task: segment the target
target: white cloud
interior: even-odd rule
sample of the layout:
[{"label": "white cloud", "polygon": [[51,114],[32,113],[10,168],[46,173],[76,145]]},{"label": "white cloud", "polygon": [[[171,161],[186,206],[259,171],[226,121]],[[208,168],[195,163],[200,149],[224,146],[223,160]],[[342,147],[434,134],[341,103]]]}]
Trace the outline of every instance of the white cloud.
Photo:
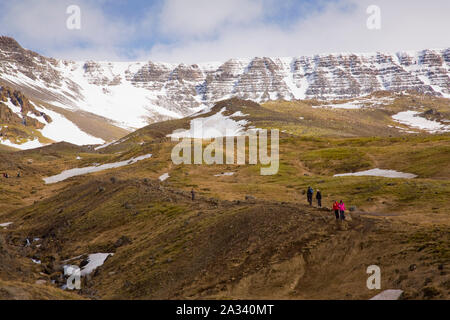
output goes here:
[{"label": "white cloud", "polygon": [[[319,0],[313,4],[299,1],[251,0],[166,0],[154,6],[138,21],[128,17],[128,21],[112,19],[102,10],[99,4],[109,0],[94,2],[87,0],[72,1],[25,0],[10,2],[2,7],[0,18],[2,30],[26,45],[37,48],[39,52],[58,57],[82,59],[134,59],[192,63],[196,62],[224,60],[234,57],[277,56],[292,56],[348,51],[355,52],[393,51],[448,47],[450,0],[423,1],[419,0],[339,0],[333,1]],[[82,10],[82,30],[72,31],[65,28],[67,16],[66,7],[70,4],[78,4]],[[366,26],[367,15],[366,8],[373,3],[381,8],[381,30],[368,30]],[[287,21],[280,21],[280,17],[289,17]]]},{"label": "white cloud", "polygon": [[[449,45],[447,32],[450,28],[450,20],[446,17],[450,9],[450,2],[446,0],[422,1],[411,1],[403,0],[391,1],[385,0],[377,1],[342,0],[336,3],[329,3],[323,10],[310,13],[306,19],[300,19],[287,27],[283,27],[275,23],[266,23],[262,20],[254,20],[252,25],[224,27],[214,39],[199,39],[193,37],[174,44],[158,44],[153,47],[150,53],[150,58],[157,60],[192,62],[223,60],[233,57],[276,56],[295,56],[321,53],[417,50],[427,48],[444,48]],[[370,4],[377,4],[381,9],[381,30],[369,30],[366,26],[367,15],[366,10]],[[185,11],[185,15],[189,15],[189,11]]]},{"label": "white cloud", "polygon": [[166,34],[179,36],[180,35],[197,37],[211,34],[218,31],[218,29],[231,25],[249,25],[256,20],[262,18],[264,2],[256,0],[232,0],[222,1],[200,0],[166,0],[160,15],[160,30]]},{"label": "white cloud", "polygon": [[[9,35],[34,48],[42,48],[45,54],[65,53],[72,57],[71,52],[91,52],[100,48],[106,56],[111,57],[117,56],[112,52],[115,46],[126,42],[127,37],[131,35],[136,31],[132,25],[127,24],[123,21],[109,19],[98,6],[87,0],[70,1],[66,0],[59,1],[45,0],[34,1],[30,0],[22,0],[20,1],[12,1],[4,5],[0,14],[0,23],[2,27],[2,33]],[[66,11],[69,5],[78,5],[81,10],[81,30],[69,30],[65,24],[69,16]]]},{"label": "white cloud", "polygon": [[[52,48],[49,52],[49,56],[58,58],[67,59],[75,61],[83,61],[87,60],[100,61],[122,61],[126,60],[124,56],[120,54],[121,51],[117,48],[110,45],[102,46],[96,44],[94,48],[90,46],[85,48],[67,46],[63,48]],[[138,56],[142,59],[138,60],[140,61],[148,60],[146,59],[149,58],[142,53]]]}]

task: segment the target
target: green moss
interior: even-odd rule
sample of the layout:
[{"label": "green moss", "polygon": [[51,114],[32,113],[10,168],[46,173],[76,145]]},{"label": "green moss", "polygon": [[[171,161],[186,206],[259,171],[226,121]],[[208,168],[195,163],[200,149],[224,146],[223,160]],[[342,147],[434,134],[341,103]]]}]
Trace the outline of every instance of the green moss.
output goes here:
[{"label": "green moss", "polygon": [[341,147],[339,148],[332,148],[310,151],[300,155],[300,160],[302,160],[308,168],[318,173],[327,171],[331,168],[336,173],[343,173],[359,171],[372,167],[373,163],[366,155],[364,152],[356,148],[346,147]]}]

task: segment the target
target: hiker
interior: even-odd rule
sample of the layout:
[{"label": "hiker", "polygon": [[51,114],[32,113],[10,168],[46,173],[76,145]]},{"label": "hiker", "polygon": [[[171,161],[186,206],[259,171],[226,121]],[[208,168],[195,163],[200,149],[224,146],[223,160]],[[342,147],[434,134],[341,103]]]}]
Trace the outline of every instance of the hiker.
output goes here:
[{"label": "hiker", "polygon": [[345,205],[341,199],[339,205],[338,203],[340,215],[341,220],[345,220],[345,209],[346,211]]},{"label": "hiker", "polygon": [[339,203],[335,200],[333,204],[333,207],[332,207],[335,214],[336,220],[340,219],[339,218]]},{"label": "hiker", "polygon": [[21,176],[21,175],[20,171],[17,171],[17,178],[20,178]]},{"label": "hiker", "polygon": [[195,199],[195,192],[193,188],[191,191],[191,196],[193,202]]},{"label": "hiker", "polygon": [[8,173],[3,173],[4,178],[9,178]]},{"label": "hiker", "polygon": [[321,201],[322,197],[321,192],[322,191],[318,190],[317,189],[316,198],[318,205],[318,207],[321,207]]},{"label": "hiker", "polygon": [[313,192],[314,192],[312,188],[309,186],[307,190],[307,200],[310,205],[312,205]]}]

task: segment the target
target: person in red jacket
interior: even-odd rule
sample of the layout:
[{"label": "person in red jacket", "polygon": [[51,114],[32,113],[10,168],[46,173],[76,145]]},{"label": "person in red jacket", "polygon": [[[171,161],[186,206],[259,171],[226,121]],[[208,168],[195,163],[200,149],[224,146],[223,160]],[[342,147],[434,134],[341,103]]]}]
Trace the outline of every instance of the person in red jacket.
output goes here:
[{"label": "person in red jacket", "polygon": [[333,206],[333,210],[335,214],[336,220],[340,219],[339,218],[339,203],[336,201],[334,201]]},{"label": "person in red jacket", "polygon": [[346,211],[345,205],[341,199],[339,205],[338,203],[339,209],[339,211],[341,220],[345,220],[345,209]]}]

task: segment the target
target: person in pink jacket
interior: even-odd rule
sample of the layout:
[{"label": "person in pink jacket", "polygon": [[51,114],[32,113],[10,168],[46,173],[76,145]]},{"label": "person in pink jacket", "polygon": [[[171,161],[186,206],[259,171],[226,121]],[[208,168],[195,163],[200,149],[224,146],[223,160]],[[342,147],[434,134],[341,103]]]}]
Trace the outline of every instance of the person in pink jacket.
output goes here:
[{"label": "person in pink jacket", "polygon": [[341,220],[345,220],[345,212],[346,208],[345,205],[341,199],[338,205],[340,214],[340,218]]}]

